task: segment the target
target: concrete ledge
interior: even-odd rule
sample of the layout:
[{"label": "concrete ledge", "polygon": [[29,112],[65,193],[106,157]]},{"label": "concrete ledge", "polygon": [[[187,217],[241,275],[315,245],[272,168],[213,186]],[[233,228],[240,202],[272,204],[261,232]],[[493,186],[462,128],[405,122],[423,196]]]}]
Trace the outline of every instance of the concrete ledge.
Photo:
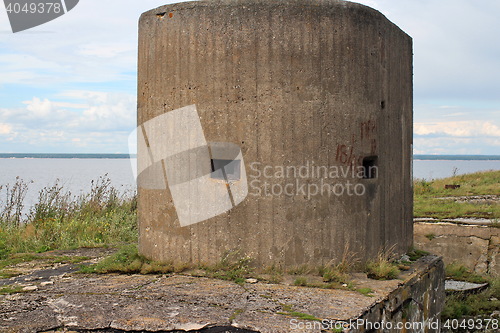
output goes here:
[{"label": "concrete ledge", "polygon": [[446,264],[450,264],[455,262],[475,271],[480,274],[489,274],[493,276],[500,276],[500,270],[497,264],[498,256],[500,249],[500,229],[492,227],[476,225],[464,225],[452,223],[428,223],[420,222],[414,224],[414,237],[416,246],[441,256]]}]

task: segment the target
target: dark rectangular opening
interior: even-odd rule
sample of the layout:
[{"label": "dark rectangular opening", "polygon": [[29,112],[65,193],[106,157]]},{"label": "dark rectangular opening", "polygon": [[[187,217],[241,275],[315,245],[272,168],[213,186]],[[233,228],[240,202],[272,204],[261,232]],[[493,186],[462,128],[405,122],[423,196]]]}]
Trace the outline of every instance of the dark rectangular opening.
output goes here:
[{"label": "dark rectangular opening", "polygon": [[233,181],[240,180],[240,165],[242,161],[238,160],[211,159],[211,178],[229,181]]},{"label": "dark rectangular opening", "polygon": [[363,179],[372,179],[377,178],[378,168],[377,163],[378,157],[376,156],[369,156],[363,158]]}]

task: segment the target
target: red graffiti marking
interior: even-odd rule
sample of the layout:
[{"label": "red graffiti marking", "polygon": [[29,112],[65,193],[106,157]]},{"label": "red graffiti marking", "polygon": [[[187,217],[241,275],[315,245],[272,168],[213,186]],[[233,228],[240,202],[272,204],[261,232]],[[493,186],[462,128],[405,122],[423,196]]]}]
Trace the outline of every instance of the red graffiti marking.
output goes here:
[{"label": "red graffiti marking", "polygon": [[342,163],[342,164],[346,164],[347,160],[348,160],[347,153],[347,146],[342,144],[343,145],[339,144],[338,143],[337,148],[336,161],[338,161]]},{"label": "red graffiti marking", "polygon": [[362,122],[360,124],[360,132],[361,140],[368,139],[374,135],[375,133],[376,128],[376,124],[375,121],[369,120],[368,121]]},{"label": "red graffiti marking", "polygon": [[376,155],[377,147],[377,141],[376,139],[372,139],[371,144],[371,155]]},{"label": "red graffiti marking", "polygon": [[359,163],[360,158],[361,157],[354,153],[354,148],[353,146],[349,146],[342,144],[338,144],[337,146],[336,161],[340,162],[341,164],[354,166],[361,165],[360,161]]},{"label": "red graffiti marking", "polygon": [[[370,155],[377,155],[378,144],[377,143],[376,132],[377,128],[375,120],[367,120],[369,121],[360,122],[359,125],[360,132],[359,133],[359,137],[354,133],[351,136],[351,145],[342,144],[338,144],[336,154],[336,161],[344,165],[361,166],[363,162],[363,155],[357,154],[355,148],[359,138],[360,138],[360,143],[365,147],[369,146],[370,150]],[[362,149],[365,155],[367,153],[365,149]]]}]

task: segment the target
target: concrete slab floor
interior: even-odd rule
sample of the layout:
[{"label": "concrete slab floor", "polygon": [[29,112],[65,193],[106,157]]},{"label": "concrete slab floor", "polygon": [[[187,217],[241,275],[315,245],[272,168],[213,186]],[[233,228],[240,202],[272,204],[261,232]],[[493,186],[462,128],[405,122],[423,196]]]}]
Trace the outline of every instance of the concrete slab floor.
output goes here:
[{"label": "concrete slab floor", "polygon": [[[186,331],[213,332],[291,332],[291,320],[306,322],[314,318],[343,321],[358,318],[375,305],[387,299],[388,295],[426,271],[437,258],[432,256],[416,261],[408,271],[402,273],[399,280],[381,281],[367,279],[365,274],[354,274],[352,282],[359,288],[368,287],[373,290],[372,298],[352,290],[325,289],[295,286],[289,284],[247,283],[240,285],[230,281],[184,275],[89,275],[69,273],[67,269],[61,270],[62,274],[48,277],[53,283],[44,283],[47,277],[26,281],[18,280],[17,284],[36,286],[36,290],[14,294],[0,295],[0,332],[49,332],[55,330],[106,332],[137,331],[171,332]],[[311,332],[315,331],[298,329],[293,332]],[[284,281],[294,281],[292,276]],[[30,272],[31,276],[36,276],[36,272]]]}]

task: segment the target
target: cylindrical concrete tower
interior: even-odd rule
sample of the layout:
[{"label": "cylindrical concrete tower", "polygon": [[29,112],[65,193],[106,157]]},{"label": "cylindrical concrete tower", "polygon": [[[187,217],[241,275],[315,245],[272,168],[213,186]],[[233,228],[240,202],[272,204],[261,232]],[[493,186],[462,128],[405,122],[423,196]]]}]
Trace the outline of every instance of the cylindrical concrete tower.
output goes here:
[{"label": "cylindrical concrete tower", "polygon": [[346,250],[364,260],[393,245],[400,254],[412,245],[412,39],[377,11],[359,4],[334,0],[215,0],[178,3],[160,7],[142,14],[139,26],[138,130],[140,252],[147,257],[161,261],[214,263],[233,250],[252,259],[258,266],[279,265],[285,267],[306,264],[314,266],[340,259]]}]

